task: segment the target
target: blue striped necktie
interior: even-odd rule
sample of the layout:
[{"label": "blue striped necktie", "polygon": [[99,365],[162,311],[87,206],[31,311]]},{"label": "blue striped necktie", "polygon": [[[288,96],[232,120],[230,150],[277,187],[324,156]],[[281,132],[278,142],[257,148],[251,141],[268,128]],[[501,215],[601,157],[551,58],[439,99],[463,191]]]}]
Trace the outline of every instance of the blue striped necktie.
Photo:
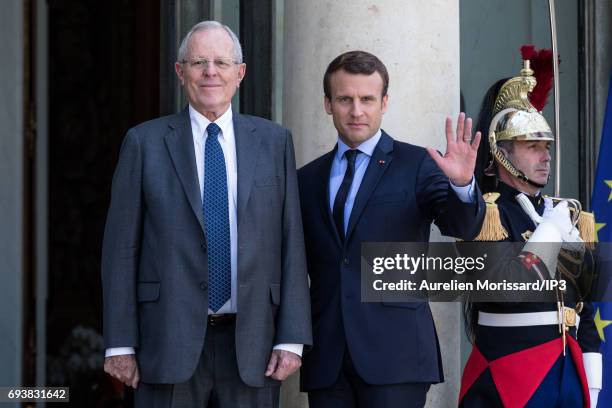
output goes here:
[{"label": "blue striped necktie", "polygon": [[226,166],[222,148],[217,137],[221,130],[217,124],[211,122],[206,129],[208,134],[205,145],[205,157],[203,205],[205,232],[207,241],[209,292],[209,308],[216,313],[231,297],[231,260],[230,231],[228,207],[228,195]]}]

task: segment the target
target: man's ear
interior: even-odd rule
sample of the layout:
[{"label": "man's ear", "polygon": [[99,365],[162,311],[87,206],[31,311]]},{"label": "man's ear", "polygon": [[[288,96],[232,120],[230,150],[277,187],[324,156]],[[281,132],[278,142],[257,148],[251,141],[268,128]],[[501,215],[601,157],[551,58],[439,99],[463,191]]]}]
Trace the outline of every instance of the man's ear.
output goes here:
[{"label": "man's ear", "polygon": [[327,114],[331,115],[332,113],[331,103],[330,99],[326,96],[324,96],[324,107]]},{"label": "man's ear", "polygon": [[238,85],[244,79],[246,72],[246,65],[245,63],[241,63],[240,65],[239,63],[238,76]]},{"label": "man's ear", "polygon": [[388,104],[389,95],[387,94],[383,96],[382,99],[381,104],[382,102],[382,106],[381,110],[383,114],[386,113]]},{"label": "man's ear", "polygon": [[183,67],[181,63],[179,62],[175,62],[175,71],[179,80],[182,86],[183,84],[184,86],[184,76]]}]

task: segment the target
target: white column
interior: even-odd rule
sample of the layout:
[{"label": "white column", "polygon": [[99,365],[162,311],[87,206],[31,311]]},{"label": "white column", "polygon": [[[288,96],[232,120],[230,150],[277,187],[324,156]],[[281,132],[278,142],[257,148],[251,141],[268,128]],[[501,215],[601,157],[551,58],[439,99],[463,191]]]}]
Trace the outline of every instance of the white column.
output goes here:
[{"label": "white column", "polygon": [[[445,146],[444,119],[448,114],[456,118],[459,108],[459,0],[362,0],[314,1],[285,0],[283,122],[294,134],[298,167],[331,150],[336,140],[336,133],[330,117],[323,110],[323,74],[330,61],[342,52],[358,49],[370,52],[378,56],[386,66],[390,74],[389,107],[381,126],[395,139],[423,146],[429,145],[443,150]],[[432,387],[428,397],[428,407],[456,407],[460,375],[459,359],[460,309],[459,304],[437,304],[433,309],[442,348],[446,382]]]}]

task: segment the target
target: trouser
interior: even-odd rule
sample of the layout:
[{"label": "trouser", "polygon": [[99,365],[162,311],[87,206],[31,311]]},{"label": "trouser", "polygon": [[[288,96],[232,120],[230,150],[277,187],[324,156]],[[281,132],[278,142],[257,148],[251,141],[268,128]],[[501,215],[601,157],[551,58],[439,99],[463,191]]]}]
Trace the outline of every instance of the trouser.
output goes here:
[{"label": "trouser", "polygon": [[[382,385],[371,385],[364,382],[357,372],[346,346],[342,365],[339,376],[335,383],[330,387],[318,390],[308,391],[309,408],[368,408],[372,407],[379,408],[422,408],[425,404],[427,392],[431,385],[427,383],[409,383]],[[410,366],[405,368],[410,371]]]},{"label": "trouser", "polygon": [[135,408],[252,408],[277,408],[279,404],[279,392],[280,386],[270,386],[258,388],[248,386],[241,380],[238,370],[235,346],[235,322],[221,325],[208,325],[206,335],[205,342],[198,365],[193,375],[188,381],[178,384],[154,384],[140,383],[135,394]]},{"label": "trouser", "polygon": [[584,407],[588,401],[588,391],[586,387],[582,363],[582,354],[576,341],[568,335],[568,345],[565,355],[561,352],[561,338],[505,356],[488,363],[475,346],[464,371],[460,396],[460,407],[467,408],[523,407],[530,408],[570,408]]}]

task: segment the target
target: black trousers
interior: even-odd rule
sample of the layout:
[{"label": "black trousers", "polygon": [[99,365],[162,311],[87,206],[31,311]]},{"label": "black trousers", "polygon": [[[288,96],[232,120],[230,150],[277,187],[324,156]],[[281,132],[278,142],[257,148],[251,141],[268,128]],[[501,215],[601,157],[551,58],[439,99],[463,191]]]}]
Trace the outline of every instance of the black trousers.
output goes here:
[{"label": "black trousers", "polygon": [[204,346],[199,363],[194,374],[187,382],[178,384],[152,384],[140,383],[135,394],[135,408],[278,408],[280,386],[274,386],[258,388],[248,386],[241,379],[238,371],[235,344],[235,322],[217,326],[208,325]]},{"label": "black trousers", "polygon": [[[343,362],[338,379],[331,387],[308,392],[309,408],[412,408],[420,408],[425,405],[427,392],[431,385],[427,383],[411,383],[380,385],[371,385],[364,382],[357,372],[346,346]],[[410,366],[405,368],[410,371]]]}]

